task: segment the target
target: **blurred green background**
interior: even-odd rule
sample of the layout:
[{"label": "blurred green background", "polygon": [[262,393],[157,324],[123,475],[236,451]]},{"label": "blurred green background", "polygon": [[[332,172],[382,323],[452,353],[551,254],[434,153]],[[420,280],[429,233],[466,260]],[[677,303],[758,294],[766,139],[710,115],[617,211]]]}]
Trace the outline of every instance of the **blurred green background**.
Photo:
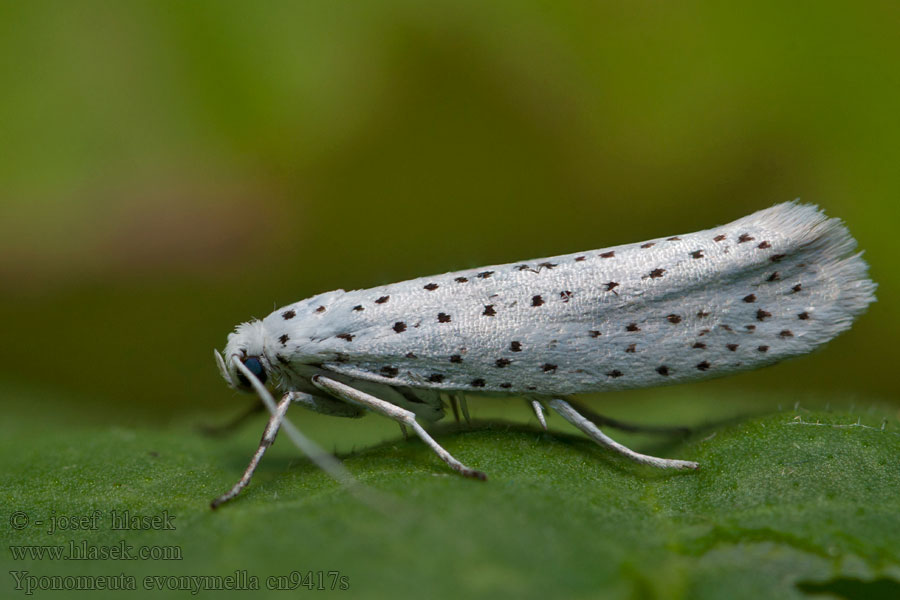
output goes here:
[{"label": "blurred green background", "polygon": [[[896,3],[712,3],[624,2],[601,3],[390,1],[374,2],[4,2],[0,7],[0,297],[3,343],[0,349],[0,409],[41,420],[51,413],[78,420],[162,425],[201,414],[232,415],[249,402],[224,387],[211,358],[235,324],[320,291],[366,287],[426,274],[589,249],[711,227],[797,196],[846,221],[869,260],[879,299],[853,329],[814,355],[758,372],[702,384],[704,394],[727,396],[735,390],[827,403],[832,396],[896,403],[895,363],[900,317],[894,308],[900,281],[897,247],[900,147],[900,6]],[[652,390],[595,399],[597,408],[652,398]],[[46,398],[21,407],[21,398]]]}]

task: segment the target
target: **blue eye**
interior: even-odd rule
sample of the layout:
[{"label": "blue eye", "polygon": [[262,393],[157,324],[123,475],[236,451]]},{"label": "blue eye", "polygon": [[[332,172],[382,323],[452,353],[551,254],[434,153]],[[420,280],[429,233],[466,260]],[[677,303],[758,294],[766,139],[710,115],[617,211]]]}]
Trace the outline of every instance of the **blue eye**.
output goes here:
[{"label": "blue eye", "polygon": [[[257,377],[261,383],[265,384],[267,377],[264,367],[258,357],[250,357],[242,361],[245,366]],[[244,375],[240,372],[237,372],[237,377],[242,384],[247,387],[251,387],[250,383]]]}]

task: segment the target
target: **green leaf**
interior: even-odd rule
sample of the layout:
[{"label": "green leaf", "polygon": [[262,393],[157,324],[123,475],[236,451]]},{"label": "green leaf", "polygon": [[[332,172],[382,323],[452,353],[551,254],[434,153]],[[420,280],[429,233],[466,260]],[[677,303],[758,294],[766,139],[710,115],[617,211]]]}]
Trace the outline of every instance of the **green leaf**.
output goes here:
[{"label": "green leaf", "polygon": [[[236,572],[258,577],[258,585],[307,583],[331,588],[333,570],[346,577],[351,593],[368,597],[456,597],[759,598],[806,598],[819,593],[844,598],[900,597],[900,435],[896,421],[872,413],[784,411],[701,430],[687,441],[612,434],[643,451],[700,461],[700,472],[664,472],[632,464],[569,432],[548,433],[525,425],[499,424],[436,429],[436,438],[460,460],[489,474],[487,483],[456,477],[419,440],[398,438],[344,455],[345,465],[361,482],[380,493],[375,505],[363,503],[309,464],[282,438],[270,451],[247,490],[215,512],[207,504],[239,477],[259,437],[254,427],[226,440],[204,438],[182,426],[163,431],[109,427],[41,432],[33,424],[10,428],[2,441],[3,571],[33,576],[134,575],[137,592],[124,597],[161,596],[144,585],[209,586]],[[10,546],[65,545],[71,540],[91,546],[157,547],[156,552],[180,552],[180,560],[94,560],[14,559]],[[110,530],[112,511],[173,517],[174,530]],[[51,517],[88,517],[98,510],[97,530],[47,531]],[[6,522],[17,510],[29,515],[29,525],[20,530]],[[23,594],[9,573],[3,589]],[[307,591],[303,584],[293,592],[270,592],[276,598]],[[152,576],[192,576],[196,579],[156,579]]]}]

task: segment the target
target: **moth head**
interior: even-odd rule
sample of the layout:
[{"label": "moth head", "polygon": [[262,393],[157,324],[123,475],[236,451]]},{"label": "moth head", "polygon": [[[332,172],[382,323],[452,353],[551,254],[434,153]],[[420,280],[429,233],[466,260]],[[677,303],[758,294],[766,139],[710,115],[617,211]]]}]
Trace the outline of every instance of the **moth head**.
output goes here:
[{"label": "moth head", "polygon": [[250,377],[255,378],[259,383],[264,385],[268,378],[267,367],[268,363],[264,352],[263,329],[261,321],[252,321],[238,326],[234,332],[229,335],[223,357],[217,350],[215,353],[216,361],[222,376],[231,387],[243,391],[252,391],[254,387]]}]

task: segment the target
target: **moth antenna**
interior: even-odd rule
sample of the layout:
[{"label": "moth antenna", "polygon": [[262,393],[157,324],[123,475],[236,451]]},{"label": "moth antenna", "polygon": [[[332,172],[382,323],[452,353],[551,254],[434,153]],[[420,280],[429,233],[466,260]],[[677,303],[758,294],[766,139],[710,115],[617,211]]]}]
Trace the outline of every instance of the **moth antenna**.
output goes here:
[{"label": "moth antenna", "polygon": [[228,372],[223,358],[221,354],[218,350],[214,349],[214,355],[217,366],[222,376],[230,386],[234,387],[233,383],[230,376]]}]

